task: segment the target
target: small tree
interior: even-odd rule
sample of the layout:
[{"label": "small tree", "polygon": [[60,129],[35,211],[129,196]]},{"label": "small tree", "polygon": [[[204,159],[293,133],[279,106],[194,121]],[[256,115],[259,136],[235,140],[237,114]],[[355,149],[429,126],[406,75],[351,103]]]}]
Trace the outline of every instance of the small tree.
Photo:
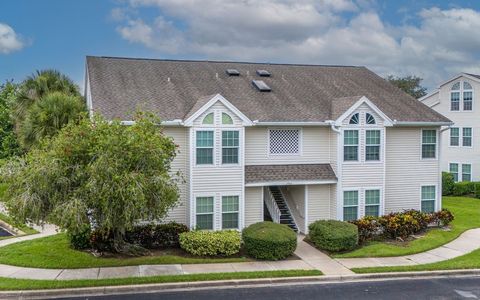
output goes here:
[{"label": "small tree", "polygon": [[422,78],[415,76],[397,77],[390,75],[389,75],[386,79],[391,83],[401,89],[408,94],[417,99],[422,97],[426,95],[426,91],[427,89],[425,87],[421,86]]},{"label": "small tree", "polygon": [[18,92],[18,85],[12,82],[7,81],[5,84],[0,85],[0,160],[19,154],[20,150],[14,130],[14,125],[11,116],[11,108]]},{"label": "small tree", "polygon": [[53,138],[44,140],[40,147],[32,150],[23,158],[9,164],[2,169],[9,185],[6,195],[7,207],[12,215],[22,221],[30,221],[36,223],[51,222],[70,233],[82,232],[87,225],[107,235],[114,233],[113,247],[117,252],[129,254],[142,254],[144,249],[125,243],[125,232],[141,220],[150,221],[162,219],[177,202],[179,195],[177,184],[180,174],[172,175],[171,164],[176,154],[176,146],[171,138],[164,136],[161,129],[152,118],[139,115],[134,126],[121,125],[118,121],[109,122],[98,116],[92,121],[84,117],[78,124],[69,124]]}]

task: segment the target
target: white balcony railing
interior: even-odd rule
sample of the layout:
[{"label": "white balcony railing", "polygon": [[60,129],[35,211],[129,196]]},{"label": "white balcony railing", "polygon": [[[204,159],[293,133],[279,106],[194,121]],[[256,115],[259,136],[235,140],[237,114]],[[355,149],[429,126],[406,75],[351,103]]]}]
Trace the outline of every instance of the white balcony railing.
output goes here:
[{"label": "white balcony railing", "polygon": [[264,200],[268,210],[272,218],[272,221],[276,223],[280,223],[280,217],[281,213],[275,200],[269,188],[265,186],[264,191]]}]

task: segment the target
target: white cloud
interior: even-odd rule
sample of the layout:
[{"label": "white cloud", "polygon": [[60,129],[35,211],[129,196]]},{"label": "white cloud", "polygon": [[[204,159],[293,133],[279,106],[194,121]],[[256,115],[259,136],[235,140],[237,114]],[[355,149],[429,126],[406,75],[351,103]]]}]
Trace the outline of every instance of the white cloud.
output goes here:
[{"label": "white cloud", "polygon": [[6,54],[19,50],[23,48],[24,44],[19,37],[15,32],[9,25],[2,23],[0,23],[0,54]]},{"label": "white cloud", "polygon": [[[203,57],[209,59],[224,59],[300,63],[364,65],[383,75],[391,74],[402,75],[414,74],[425,78],[429,87],[456,73],[463,71],[478,72],[480,68],[480,35],[476,32],[480,25],[480,12],[470,9],[457,8],[446,10],[436,8],[424,9],[416,16],[419,26],[392,26],[381,20],[370,0],[324,0],[320,1],[270,0],[130,0],[127,9],[136,11],[119,24],[118,31],[122,37],[131,42],[142,44],[163,54]],[[140,19],[142,9],[158,8],[158,17],[152,20]]]}]

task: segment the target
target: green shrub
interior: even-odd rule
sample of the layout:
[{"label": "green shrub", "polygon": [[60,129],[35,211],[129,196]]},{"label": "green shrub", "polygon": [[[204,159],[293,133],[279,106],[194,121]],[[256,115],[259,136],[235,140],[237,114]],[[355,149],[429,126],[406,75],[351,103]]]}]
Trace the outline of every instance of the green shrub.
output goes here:
[{"label": "green shrub", "polygon": [[478,199],[480,199],[480,182],[475,182],[474,187],[474,197]]},{"label": "green shrub", "polygon": [[260,222],[251,225],[243,230],[242,235],[244,243],[244,247],[247,254],[252,257],[259,259],[270,260],[279,260],[284,259],[293,254],[297,245],[297,237],[294,231],[286,225],[270,222]]},{"label": "green shrub", "polygon": [[79,230],[75,232],[68,232],[67,230],[67,236],[69,240],[71,247],[78,250],[88,249],[91,246],[90,241],[91,229],[89,226],[85,226]]},{"label": "green shrub", "polygon": [[389,238],[395,239],[400,238],[404,239],[411,235],[419,232],[426,229],[428,225],[432,220],[431,215],[423,213],[419,211],[415,210],[408,210],[403,212],[390,213],[379,218],[379,221],[383,228],[384,234]]},{"label": "green shrub", "polygon": [[477,184],[473,182],[469,182],[463,181],[465,182],[458,182],[454,184],[452,194],[455,196],[463,196],[470,195],[475,193],[476,185]]},{"label": "green shrub", "polygon": [[383,231],[382,225],[379,222],[379,218],[371,216],[365,216],[363,218],[349,222],[357,226],[358,229],[359,243],[362,244],[379,236]]},{"label": "green shrub", "polygon": [[191,254],[199,256],[229,256],[238,253],[241,247],[241,240],[240,233],[233,230],[227,230],[223,231],[194,231],[182,233],[180,235],[179,240],[181,248]]},{"label": "green shrub", "polygon": [[453,174],[448,172],[442,172],[442,195],[446,196],[451,195],[452,195],[454,186],[455,183]]},{"label": "green shrub", "polygon": [[454,216],[450,211],[446,209],[443,209],[440,211],[429,214],[431,215],[431,222],[436,224],[438,226],[445,226],[449,225],[450,222],[454,220]]},{"label": "green shrub", "polygon": [[326,250],[331,252],[346,251],[354,249],[358,244],[358,227],[351,223],[333,220],[319,220],[309,225],[309,239],[320,249]]},{"label": "green shrub", "polygon": [[166,248],[179,247],[179,234],[190,231],[186,225],[174,222],[162,224],[153,224],[139,225],[134,227],[133,229],[126,232],[126,238],[127,242],[137,244],[149,249],[159,249]]}]

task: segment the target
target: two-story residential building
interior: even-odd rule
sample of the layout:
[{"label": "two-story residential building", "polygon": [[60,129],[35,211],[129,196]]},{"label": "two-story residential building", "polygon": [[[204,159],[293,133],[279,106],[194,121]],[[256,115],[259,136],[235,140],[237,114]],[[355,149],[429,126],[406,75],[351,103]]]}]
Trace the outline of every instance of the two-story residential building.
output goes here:
[{"label": "two-story residential building", "polygon": [[448,130],[443,132],[443,136],[441,146],[442,157],[441,164],[442,171],[451,172],[456,181],[480,181],[480,138],[478,138],[480,133],[480,109],[475,102],[476,95],[475,91],[480,91],[480,75],[462,73],[440,84],[436,90],[418,100],[452,120],[455,124]]},{"label": "two-story residential building", "polygon": [[451,124],[450,120],[409,96],[364,67],[242,63],[227,62],[135,59],[100,57],[87,57],[85,93],[90,114],[99,113],[109,119],[120,119],[126,124],[132,124],[132,116],[137,109],[149,111],[161,116],[164,133],[172,137],[180,148],[173,167],[183,173],[187,181],[180,187],[181,201],[169,214],[169,219],[184,223],[193,228],[218,230],[231,228],[240,229],[257,222],[267,220],[284,223],[305,233],[310,223],[319,219],[353,220],[366,215],[376,215],[407,209],[432,211],[441,209],[440,144],[440,128]]}]

